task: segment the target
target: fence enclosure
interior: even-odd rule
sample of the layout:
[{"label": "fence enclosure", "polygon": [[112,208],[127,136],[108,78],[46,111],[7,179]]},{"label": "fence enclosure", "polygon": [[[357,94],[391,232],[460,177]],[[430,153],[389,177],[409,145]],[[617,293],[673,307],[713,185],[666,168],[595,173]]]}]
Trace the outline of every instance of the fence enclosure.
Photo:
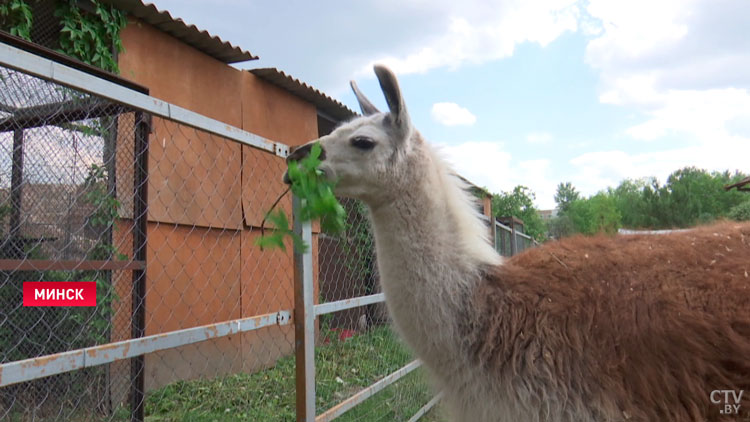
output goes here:
[{"label": "fence enclosure", "polygon": [[[255,244],[265,214],[284,189],[280,179],[290,145],[237,128],[252,121],[294,145],[320,136],[315,111],[293,129],[283,125],[292,117],[279,109],[285,97],[301,111],[310,112],[310,106],[275,88],[260,87],[256,78],[243,74],[238,77],[251,85],[241,95],[268,91],[272,110],[261,110],[261,103],[245,109],[234,126],[212,118],[213,106],[199,105],[202,115],[149,95],[145,90],[96,77],[20,47],[0,42],[0,302],[0,420],[144,420],[145,414],[175,415],[174,404],[209,388],[247,398],[226,408],[228,417],[246,418],[249,404],[269,391],[245,391],[231,384],[240,374],[245,385],[263,385],[267,378],[278,379],[274,401],[280,420],[328,421],[338,417],[419,419],[438,401],[429,392],[415,362],[391,333],[379,288],[372,237],[362,204],[344,201],[349,216],[345,235],[334,237],[321,233],[317,225],[293,223],[312,248],[306,253],[259,249]],[[23,281],[97,281],[96,308],[22,308],[21,299]],[[506,256],[530,246],[529,237],[495,221],[493,230],[496,247]],[[219,411],[198,402],[193,413],[212,415]],[[287,195],[278,205],[290,215],[296,205]],[[404,403],[395,410],[373,394]]]}]

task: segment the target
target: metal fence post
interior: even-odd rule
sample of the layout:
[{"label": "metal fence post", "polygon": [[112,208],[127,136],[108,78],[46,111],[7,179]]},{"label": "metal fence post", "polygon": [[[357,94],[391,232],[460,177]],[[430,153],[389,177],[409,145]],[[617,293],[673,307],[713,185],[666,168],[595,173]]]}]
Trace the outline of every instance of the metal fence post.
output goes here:
[{"label": "metal fence post", "polygon": [[300,236],[309,247],[305,253],[294,249],[294,280],[295,284],[294,293],[295,352],[296,360],[296,422],[314,422],[316,414],[315,393],[315,363],[314,359],[315,333],[314,290],[313,281],[312,248],[312,235],[310,222],[302,223],[300,217],[301,199],[293,195],[293,231]]},{"label": "metal fence post", "polygon": [[513,220],[511,218],[510,222],[511,222],[510,226],[511,230],[510,243],[510,250],[511,248],[510,255],[512,256],[516,255],[518,250],[517,245],[517,241],[516,228]]},{"label": "metal fence post", "polygon": [[[22,200],[23,178],[24,138],[24,131],[20,129],[13,130],[13,142],[10,199],[11,209],[9,228],[11,241],[15,243],[20,236]],[[23,259],[23,245],[13,243],[13,255],[19,259]]]},{"label": "metal fence post", "polygon": [[[148,140],[150,128],[150,116],[136,111],[135,116],[134,180],[133,231],[133,260],[146,262],[147,254],[147,232]],[[146,307],[146,265],[141,269],[133,270],[132,277],[133,282],[132,297],[131,338],[137,338],[145,336]],[[144,422],[145,382],[145,365],[144,354],[131,359],[131,422]]]},{"label": "metal fence post", "polygon": [[[500,233],[500,245],[501,255],[506,256],[506,238],[505,231],[501,226],[500,228],[501,232]],[[496,227],[497,229],[498,222],[496,222]]]}]

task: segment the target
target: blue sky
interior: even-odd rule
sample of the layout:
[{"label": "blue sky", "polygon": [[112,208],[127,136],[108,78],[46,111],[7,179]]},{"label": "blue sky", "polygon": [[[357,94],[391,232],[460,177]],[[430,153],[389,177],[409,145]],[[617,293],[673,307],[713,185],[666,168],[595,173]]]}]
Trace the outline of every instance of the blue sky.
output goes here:
[{"label": "blue sky", "polygon": [[353,78],[376,105],[386,108],[371,69],[373,63],[387,63],[397,72],[414,124],[466,178],[497,193],[522,183],[535,191],[539,208],[554,208],[553,194],[558,183],[569,181],[587,196],[627,178],[655,176],[663,181],[669,173],[688,164],[711,170],[750,170],[750,29],[745,18],[750,15],[750,3],[745,0],[586,0],[470,0],[459,2],[444,0],[415,0],[246,2],[237,0],[156,0],[156,6],[260,56],[260,60],[237,65],[242,68],[277,67],[358,109],[347,83]]}]

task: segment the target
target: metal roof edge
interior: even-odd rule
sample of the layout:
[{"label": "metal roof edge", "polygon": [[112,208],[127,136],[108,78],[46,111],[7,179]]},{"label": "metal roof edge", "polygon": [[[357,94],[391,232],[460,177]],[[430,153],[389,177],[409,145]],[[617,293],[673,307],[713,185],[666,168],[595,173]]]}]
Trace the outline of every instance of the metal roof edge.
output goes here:
[{"label": "metal roof edge", "polygon": [[140,0],[103,0],[134,17],[139,19],[176,38],[218,60],[228,64],[253,60],[257,61],[258,57],[249,52],[222,39],[183,21],[182,19],[173,17],[168,11],[159,9],[151,3],[147,4]]},{"label": "metal roof edge", "polygon": [[249,69],[249,72],[262,79],[314,104],[321,111],[326,115],[336,119],[340,122],[348,120],[359,115],[341,102],[333,98],[312,86],[307,84],[276,68],[270,67],[264,68]]}]

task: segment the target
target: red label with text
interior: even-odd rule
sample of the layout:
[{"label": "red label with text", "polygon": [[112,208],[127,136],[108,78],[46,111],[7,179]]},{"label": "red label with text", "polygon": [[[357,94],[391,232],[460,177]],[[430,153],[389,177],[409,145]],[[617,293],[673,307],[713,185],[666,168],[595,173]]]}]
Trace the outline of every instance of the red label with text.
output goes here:
[{"label": "red label with text", "polygon": [[23,306],[96,306],[96,282],[23,282]]}]

